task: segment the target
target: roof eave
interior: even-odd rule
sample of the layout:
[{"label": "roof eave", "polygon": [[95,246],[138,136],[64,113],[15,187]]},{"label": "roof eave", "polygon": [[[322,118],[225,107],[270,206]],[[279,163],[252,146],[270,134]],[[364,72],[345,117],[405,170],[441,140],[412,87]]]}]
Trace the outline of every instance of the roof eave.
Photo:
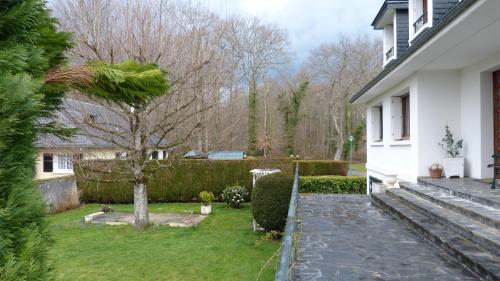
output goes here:
[{"label": "roof eave", "polygon": [[452,9],[433,27],[423,31],[416,39],[409,48],[404,51],[397,59],[385,66],[384,70],[369,82],[358,92],[350,98],[349,102],[354,103],[362,96],[381,81],[381,80],[387,76],[395,69],[403,63],[414,53],[427,43],[430,39],[436,35],[450,23],[463,13],[469,7],[477,1],[475,0],[464,0],[460,2]]}]

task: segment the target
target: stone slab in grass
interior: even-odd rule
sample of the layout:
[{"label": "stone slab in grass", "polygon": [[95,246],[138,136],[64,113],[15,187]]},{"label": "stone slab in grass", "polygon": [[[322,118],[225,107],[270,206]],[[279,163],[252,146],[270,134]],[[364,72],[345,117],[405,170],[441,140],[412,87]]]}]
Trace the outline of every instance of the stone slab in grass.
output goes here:
[{"label": "stone slab in grass", "polygon": [[[150,213],[149,216],[151,223],[155,225],[164,225],[174,227],[190,227],[194,226],[198,224],[207,217],[203,215],[186,213]],[[107,213],[104,213],[98,216],[94,216],[88,223],[96,224],[117,225],[122,225],[133,224],[134,220],[134,214],[127,212],[111,212]]]}]

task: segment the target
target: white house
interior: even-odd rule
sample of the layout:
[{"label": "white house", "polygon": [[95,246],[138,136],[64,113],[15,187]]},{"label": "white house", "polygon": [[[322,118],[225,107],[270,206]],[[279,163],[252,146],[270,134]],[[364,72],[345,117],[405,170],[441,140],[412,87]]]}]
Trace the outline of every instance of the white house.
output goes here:
[{"label": "white house", "polygon": [[352,104],[367,106],[367,168],[370,181],[384,181],[390,176],[396,176],[399,180],[416,182],[418,177],[429,175],[428,168],[434,162],[440,163],[445,155],[438,145],[444,134],[445,126],[449,125],[455,136],[464,140],[464,146],[461,154],[465,159],[465,176],[481,179],[493,177],[493,171],[486,166],[493,162],[491,155],[500,153],[500,0],[386,0],[372,24],[376,30],[384,30],[384,70],[350,99]]},{"label": "white house", "polygon": [[[65,98],[63,101],[62,109],[56,113],[57,122],[69,128],[76,128],[80,131],[68,140],[64,140],[58,137],[51,135],[43,135],[39,137],[35,144],[38,149],[37,161],[35,169],[35,179],[42,179],[53,178],[70,175],[73,175],[73,162],[80,160],[98,160],[120,159],[127,156],[123,146],[126,144],[118,138],[105,134],[100,130],[93,128],[90,124],[97,124],[101,127],[107,126],[111,130],[117,130],[117,128],[127,128],[126,120],[115,112],[104,106],[96,104]],[[163,140],[153,147],[159,150],[152,151],[150,158],[160,160],[168,158],[168,151],[161,149],[168,143]],[[154,136],[150,139],[151,145],[155,144],[159,141]]]}]

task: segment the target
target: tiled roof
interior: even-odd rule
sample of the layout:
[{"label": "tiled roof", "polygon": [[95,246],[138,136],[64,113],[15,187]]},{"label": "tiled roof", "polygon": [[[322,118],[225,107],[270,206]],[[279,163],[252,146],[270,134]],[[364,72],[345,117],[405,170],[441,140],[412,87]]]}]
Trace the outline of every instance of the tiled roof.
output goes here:
[{"label": "tiled roof", "polygon": [[[125,138],[129,138],[130,132],[123,128],[128,128],[128,121],[120,114],[109,108],[104,106],[76,100],[68,99],[63,99],[63,103],[62,110],[56,112],[56,121],[68,128],[77,128],[80,130],[71,139],[67,141],[53,135],[41,135],[35,143],[36,146],[42,148],[65,147],[117,147],[125,145],[125,140],[113,134],[104,132],[89,125],[89,122],[94,123],[97,127],[101,127],[108,131],[112,131],[122,134]],[[158,138],[153,136],[150,141],[151,145],[158,143]],[[162,141],[160,145],[166,145],[166,141]]]}]

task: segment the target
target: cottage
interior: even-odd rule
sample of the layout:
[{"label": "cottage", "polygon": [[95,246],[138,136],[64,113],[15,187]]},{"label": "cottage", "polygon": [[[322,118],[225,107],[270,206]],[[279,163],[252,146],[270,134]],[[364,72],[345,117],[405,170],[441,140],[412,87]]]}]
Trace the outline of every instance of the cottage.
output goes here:
[{"label": "cottage", "polygon": [[386,0],[373,22],[374,29],[383,31],[384,70],[350,99],[352,104],[366,106],[367,138],[367,166],[369,181],[385,181],[393,177],[405,181],[416,182],[418,178],[429,174],[428,167],[435,162],[440,163],[445,155],[439,144],[447,124],[456,137],[465,141],[461,154],[465,159],[465,176],[481,179],[493,177],[493,170],[487,166],[493,161],[491,155],[500,152],[500,0]]},{"label": "cottage", "polygon": [[[63,102],[62,110],[58,111],[56,115],[57,122],[69,128],[78,128],[78,133],[68,140],[64,140],[58,137],[51,135],[41,135],[35,144],[38,149],[37,161],[35,173],[35,179],[45,179],[69,175],[73,175],[73,161],[78,160],[109,159],[119,159],[127,156],[124,150],[122,141],[111,134],[108,135],[99,130],[92,127],[92,124],[104,124],[111,129],[116,129],[118,126],[124,128],[124,120],[115,112],[104,106],[66,98]],[[159,149],[152,152],[151,159],[165,159],[169,156],[166,150]],[[160,146],[167,143],[163,141]],[[153,139],[150,143],[154,143]]]}]

